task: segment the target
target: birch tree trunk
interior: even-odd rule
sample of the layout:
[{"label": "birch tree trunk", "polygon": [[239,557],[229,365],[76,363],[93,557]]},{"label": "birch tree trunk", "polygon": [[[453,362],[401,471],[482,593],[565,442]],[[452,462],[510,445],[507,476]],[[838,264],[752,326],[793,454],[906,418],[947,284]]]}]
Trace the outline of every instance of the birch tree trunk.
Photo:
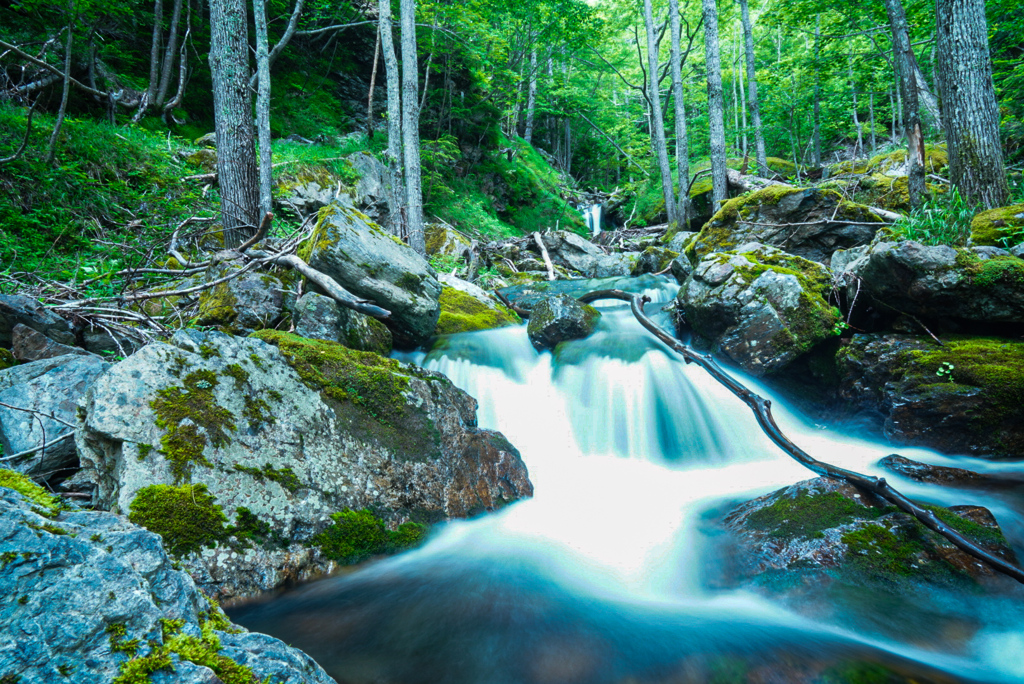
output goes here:
[{"label": "birch tree trunk", "polygon": [[993,86],[987,34],[984,0],[937,0],[937,11],[939,74],[944,101],[944,122],[949,155],[951,180],[965,199],[990,208],[1006,205],[1008,199],[1008,189],[1000,137],[998,109]]},{"label": "birch tree trunk", "polygon": [[270,122],[270,107],[271,87],[269,57],[269,47],[267,31],[266,0],[253,0],[254,20],[256,35],[256,55],[258,86],[256,104],[256,112],[258,135],[260,215],[265,215],[272,210],[272,156]]},{"label": "birch tree trunk", "polygon": [[657,159],[668,222],[677,224],[681,221],[676,206],[675,194],[671,174],[671,168],[668,157],[667,146],[658,80],[659,62],[651,0],[644,0],[644,17],[646,32],[647,53],[649,74],[648,83],[648,95],[651,117],[651,137],[653,150]]},{"label": "birch tree trunk", "polygon": [[170,86],[172,69],[177,50],[178,31],[182,9],[182,0],[175,0],[168,40],[162,63],[159,87],[156,98],[153,103],[158,109],[163,107],[167,99]]},{"label": "birch tree trunk", "polygon": [[379,18],[379,31],[386,75],[388,145],[386,156],[388,174],[387,185],[387,194],[392,230],[399,237],[408,239],[408,233],[399,197],[404,196],[404,181],[402,173],[402,135],[401,130],[402,110],[399,68],[394,45],[391,9],[390,0],[378,0]]},{"label": "birch tree trunk", "polygon": [[744,35],[748,91],[748,104],[754,131],[758,175],[767,176],[770,172],[767,166],[765,146],[758,100],[756,72],[751,22],[749,12],[748,0],[740,0],[741,18]]},{"label": "birch tree trunk", "polygon": [[746,163],[749,152],[747,102],[746,97],[746,91],[744,87],[744,69],[742,65],[744,58],[742,54],[743,49],[740,45],[740,38],[737,34],[736,47],[737,52],[735,74],[739,84],[740,107],[742,138],[742,150],[745,162]]},{"label": "birch tree trunk", "polygon": [[259,184],[257,168],[249,80],[247,21],[247,9],[245,0],[209,0],[211,41],[209,57],[213,86],[218,178],[221,201],[221,217],[226,247],[237,246],[255,233],[258,221],[259,201]]},{"label": "birch tree trunk", "polygon": [[406,221],[410,246],[421,255],[426,254],[425,245],[421,184],[419,126],[418,67],[416,42],[415,9],[415,0],[401,0],[401,5],[402,101],[402,133],[406,196]]},{"label": "birch tree trunk", "polygon": [[716,0],[702,0],[703,18],[705,34],[705,51],[708,85],[710,142],[710,153],[713,187],[712,194],[715,211],[727,198],[726,152],[719,40],[718,19]]},{"label": "birch tree trunk", "polygon": [[913,53],[910,43],[906,16],[900,0],[885,0],[886,7],[893,39],[894,60],[899,74],[903,111],[903,122],[908,140],[907,168],[909,201],[912,207],[919,206],[926,191],[924,177],[924,146],[918,101],[918,88],[916,83]]},{"label": "birch tree trunk", "polygon": [[532,139],[534,124],[537,89],[537,48],[535,44],[531,47],[530,58],[530,66],[528,94],[526,117],[524,135],[524,139],[528,144],[532,144]]},{"label": "birch tree trunk", "polygon": [[820,97],[821,93],[820,82],[820,13],[816,17],[814,39],[814,84],[812,150],[812,165],[815,169],[821,166],[820,108]]},{"label": "birch tree trunk", "polygon": [[856,157],[858,153],[863,153],[863,136],[859,119],[858,114],[857,92],[854,77],[852,57],[848,61],[848,76],[850,81],[852,98],[852,119],[857,135],[857,139],[854,156]]},{"label": "birch tree trunk", "polygon": [[675,153],[679,191],[676,204],[679,220],[688,225],[691,212],[691,208],[688,190],[690,176],[689,165],[689,147],[684,94],[682,78],[681,27],[678,0],[669,0],[669,14],[671,39],[671,75],[673,92],[676,145]]}]

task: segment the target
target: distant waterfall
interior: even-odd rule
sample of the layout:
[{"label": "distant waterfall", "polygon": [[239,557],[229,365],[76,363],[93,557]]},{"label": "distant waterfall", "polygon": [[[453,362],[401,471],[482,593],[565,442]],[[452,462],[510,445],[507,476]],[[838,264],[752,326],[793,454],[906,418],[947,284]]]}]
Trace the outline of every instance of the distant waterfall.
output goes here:
[{"label": "distant waterfall", "polygon": [[593,236],[598,235],[602,230],[602,205],[600,203],[588,206],[581,205],[579,209],[583,215],[585,221]]}]

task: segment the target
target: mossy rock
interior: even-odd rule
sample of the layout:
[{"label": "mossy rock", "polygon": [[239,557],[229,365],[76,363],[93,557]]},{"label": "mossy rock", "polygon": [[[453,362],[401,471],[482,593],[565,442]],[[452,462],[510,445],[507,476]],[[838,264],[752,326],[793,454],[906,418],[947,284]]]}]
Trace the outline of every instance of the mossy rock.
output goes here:
[{"label": "mossy rock", "polygon": [[663,247],[650,246],[646,248],[638,257],[630,275],[637,276],[647,273],[661,273],[667,270],[673,261],[679,256],[679,252]]},{"label": "mossy rock", "polygon": [[0,348],[0,370],[4,370],[18,364],[17,360],[9,349],[4,348]]},{"label": "mossy rock", "polygon": [[767,157],[766,162],[769,169],[775,173],[788,178],[796,176],[797,167],[794,162],[784,159],[776,157]]},{"label": "mossy rock", "polygon": [[484,330],[518,324],[520,320],[516,314],[498,302],[490,305],[469,294],[448,286],[444,286],[440,298],[441,312],[434,335],[443,335]]},{"label": "mossy rock", "polygon": [[188,163],[201,168],[206,172],[211,173],[217,171],[217,153],[215,149],[207,148],[203,148],[191,154],[185,158]]},{"label": "mossy rock", "polygon": [[226,541],[229,535],[226,516],[203,484],[181,486],[153,485],[139,489],[130,506],[129,520],[160,535],[171,555],[182,556],[198,552],[205,548],[211,548]]},{"label": "mossy rock", "polygon": [[1024,241],[1024,203],[1010,206],[995,208],[981,212],[974,217],[971,224],[970,244],[977,246],[997,246],[1005,249],[1020,244]]},{"label": "mossy rock", "polygon": [[[907,176],[889,176],[879,173],[874,173],[866,176],[860,180],[859,187],[863,189],[858,199],[864,203],[890,210],[905,213],[911,210],[909,191],[909,182]],[[934,184],[926,183],[926,189],[933,197],[948,192],[947,186]]]},{"label": "mossy rock", "polygon": [[425,245],[427,254],[455,257],[461,257],[468,254],[472,243],[465,236],[443,224],[431,223],[426,226],[425,235]]},{"label": "mossy rock", "polygon": [[60,507],[60,499],[38,485],[27,476],[21,473],[4,467],[0,467],[0,487],[4,487],[19,493],[46,515],[54,515]]},{"label": "mossy rock", "polygon": [[559,294],[542,299],[532,307],[527,332],[533,346],[539,350],[553,349],[560,343],[565,341],[584,338],[593,333],[601,316],[600,312],[588,304],[584,304],[567,295]]}]

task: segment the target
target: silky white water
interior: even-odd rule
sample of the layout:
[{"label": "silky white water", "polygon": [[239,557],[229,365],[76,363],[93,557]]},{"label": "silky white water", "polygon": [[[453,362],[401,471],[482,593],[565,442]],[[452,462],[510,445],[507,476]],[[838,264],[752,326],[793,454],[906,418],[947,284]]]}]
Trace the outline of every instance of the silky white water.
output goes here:
[{"label": "silky white water", "polygon": [[603,207],[600,203],[595,205],[585,206],[580,206],[579,209],[583,215],[586,224],[594,237],[602,231],[602,215]]},{"label": "silky white water", "polygon": [[[479,426],[501,431],[521,452],[535,487],[535,497],[478,519],[442,525],[424,548],[369,566],[330,589],[318,589],[318,605],[363,583],[374,597],[361,611],[411,610],[432,633],[429,650],[436,656],[456,643],[472,667],[430,662],[449,681],[527,681],[533,675],[508,675],[503,640],[516,632],[506,625],[470,629],[437,614],[467,593],[511,592],[513,603],[559,603],[586,607],[593,615],[593,633],[634,618],[638,625],[615,645],[623,651],[614,661],[629,677],[635,662],[656,661],[699,633],[715,647],[745,629],[744,643],[763,648],[776,635],[795,629],[794,643],[818,638],[874,647],[977,681],[1024,681],[1023,635],[1019,605],[1003,603],[939,611],[944,622],[980,621],[955,655],[925,650],[928,631],[939,623],[909,629],[906,643],[868,631],[858,634],[798,617],[749,592],[708,588],[705,579],[715,561],[702,522],[707,511],[815,477],[765,438],[747,407],[699,367],[688,365],[638,325],[623,302],[597,303],[603,315],[598,331],[588,339],[561,344],[556,353],[537,353],[528,341],[524,326],[453,336],[431,350],[398,357],[444,373],[479,402]],[[815,457],[854,470],[895,478],[874,465],[894,449],[874,440],[822,429],[774,398],[772,411],[786,435]],[[906,494],[944,505],[976,503],[992,508],[1011,540],[1020,540],[1021,518],[1011,507],[983,495],[898,481]],[[412,656],[389,645],[346,646],[337,658],[339,671],[350,681],[387,681],[379,663]],[[904,447],[899,453],[918,460],[964,466],[964,461]],[[665,281],[644,279],[648,295],[666,302],[675,290]],[[560,635],[547,617],[522,627]],[[414,641],[418,622],[410,619],[399,634]],[[772,392],[750,378],[743,379],[753,390],[770,398]],[[544,592],[547,581],[558,585],[557,600]],[[361,657],[374,665],[349,666]],[[578,681],[618,681],[591,676]],[[464,569],[472,579],[454,580]],[[986,466],[971,460],[975,471]]]}]

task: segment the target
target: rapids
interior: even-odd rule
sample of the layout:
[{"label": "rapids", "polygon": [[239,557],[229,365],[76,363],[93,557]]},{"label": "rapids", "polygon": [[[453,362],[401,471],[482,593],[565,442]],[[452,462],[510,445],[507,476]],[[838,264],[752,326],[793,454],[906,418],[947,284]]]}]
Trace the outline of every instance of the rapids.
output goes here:
[{"label": "rapids", "polygon": [[[706,520],[730,505],[815,476],[776,448],[759,430],[749,410],[701,369],[686,364],[638,325],[623,302],[597,303],[604,316],[591,338],[562,344],[554,354],[534,351],[522,326],[440,338],[431,350],[397,357],[442,372],[479,401],[479,425],[502,431],[521,452],[535,487],[535,497],[480,518],[437,526],[425,547],[230,612],[233,619],[251,629],[272,634],[306,651],[340,682],[452,683],[456,684],[746,681],[742,675],[764,666],[782,682],[804,662],[882,663],[914,681],[1024,681],[1024,609],[1020,600],[953,601],[938,595],[926,605],[892,606],[869,595],[846,597],[855,609],[843,624],[825,624],[794,614],[751,592],[719,588],[715,541]],[[908,495],[941,505],[976,503],[992,509],[1019,556],[1024,548],[1024,522],[1013,499],[915,484],[878,469],[875,463],[893,449],[851,427],[817,425],[753,379],[745,379],[750,388],[772,399],[775,416],[787,435],[815,457],[852,469],[889,477]],[[942,456],[922,449],[900,449],[902,455],[936,464],[1004,471],[1015,466]],[[648,275],[633,282],[657,301],[669,301],[675,289],[668,282]],[[930,635],[969,626],[953,652],[929,647]],[[840,674],[827,681],[854,681]],[[594,280],[592,290],[610,286]]]}]

